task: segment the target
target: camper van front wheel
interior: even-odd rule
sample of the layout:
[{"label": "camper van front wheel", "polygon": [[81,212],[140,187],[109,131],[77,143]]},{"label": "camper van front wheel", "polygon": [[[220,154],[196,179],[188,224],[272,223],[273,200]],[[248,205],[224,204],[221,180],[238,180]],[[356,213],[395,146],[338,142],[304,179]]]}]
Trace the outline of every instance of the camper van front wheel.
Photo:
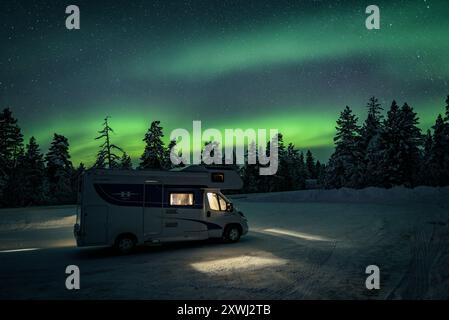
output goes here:
[{"label": "camper van front wheel", "polygon": [[118,237],[116,241],[115,246],[118,251],[123,254],[127,254],[131,252],[135,247],[136,241],[133,235],[127,234]]},{"label": "camper van front wheel", "polygon": [[240,238],[241,234],[241,229],[239,226],[235,225],[231,225],[227,227],[224,233],[224,239],[229,242],[238,242]]}]

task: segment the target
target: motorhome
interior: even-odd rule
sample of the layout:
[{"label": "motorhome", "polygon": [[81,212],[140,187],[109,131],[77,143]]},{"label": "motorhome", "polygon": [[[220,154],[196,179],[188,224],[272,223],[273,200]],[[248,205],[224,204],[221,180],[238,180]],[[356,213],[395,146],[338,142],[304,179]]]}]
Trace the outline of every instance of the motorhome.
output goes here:
[{"label": "motorhome", "polygon": [[210,238],[222,238],[229,242],[236,242],[248,232],[247,220],[243,213],[237,210],[226,196],[220,190],[241,189],[243,181],[235,171],[216,168],[212,169],[199,166],[188,166],[183,168],[167,171],[139,170],[106,170],[96,169],[85,172],[80,180],[77,216],[74,232],[78,247],[89,246],[112,245],[124,254],[130,252],[138,245],[190,240],[202,240]]}]

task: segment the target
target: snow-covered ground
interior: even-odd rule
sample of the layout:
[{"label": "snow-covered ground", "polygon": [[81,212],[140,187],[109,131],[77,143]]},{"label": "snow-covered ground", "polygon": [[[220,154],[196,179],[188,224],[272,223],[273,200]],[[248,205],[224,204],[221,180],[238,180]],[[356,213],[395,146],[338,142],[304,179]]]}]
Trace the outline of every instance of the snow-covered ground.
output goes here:
[{"label": "snow-covered ground", "polygon": [[[369,188],[362,190],[314,190],[242,196],[233,196],[235,204],[249,219],[251,232],[235,245],[213,242],[186,243],[144,248],[129,256],[115,256],[110,250],[102,248],[76,248],[72,233],[75,207],[56,207],[0,210],[0,299],[39,299],[43,298],[86,299],[94,298],[143,299],[390,299],[449,298],[449,209],[447,203],[449,188],[383,189]],[[81,291],[69,291],[65,289],[65,267],[70,264],[78,265],[81,272]],[[369,291],[365,287],[365,267],[372,264],[379,266],[381,274],[381,289]]]}]

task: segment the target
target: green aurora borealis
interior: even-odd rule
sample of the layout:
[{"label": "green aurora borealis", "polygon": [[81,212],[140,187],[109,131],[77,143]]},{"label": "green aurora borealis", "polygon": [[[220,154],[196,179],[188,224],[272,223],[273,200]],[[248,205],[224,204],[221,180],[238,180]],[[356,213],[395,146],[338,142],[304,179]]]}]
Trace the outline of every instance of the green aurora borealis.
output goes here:
[{"label": "green aurora borealis", "polygon": [[[371,95],[377,96],[386,109],[394,98],[401,104],[406,101],[418,112],[423,130],[429,128],[444,109],[444,101],[449,92],[449,3],[445,1],[305,1],[95,1],[74,1],[8,1],[0,3],[1,40],[0,63],[0,107],[11,107],[26,137],[34,135],[45,152],[54,132],[68,136],[73,162],[92,163],[100,143],[94,139],[105,115],[111,116],[110,122],[115,131],[114,142],[125,149],[135,162],[144,149],[142,139],[151,121],[160,120],[167,138],[172,129],[181,127],[191,130],[193,120],[201,120],[203,128],[278,128],[288,142],[292,142],[301,149],[310,149],[322,160],[326,160],[332,150],[335,121],[343,107],[348,104],[363,120],[365,116],[364,106]],[[81,31],[65,30],[65,6],[76,3],[81,9]],[[381,8],[381,29],[369,31],[365,27],[365,6],[375,3]]]}]

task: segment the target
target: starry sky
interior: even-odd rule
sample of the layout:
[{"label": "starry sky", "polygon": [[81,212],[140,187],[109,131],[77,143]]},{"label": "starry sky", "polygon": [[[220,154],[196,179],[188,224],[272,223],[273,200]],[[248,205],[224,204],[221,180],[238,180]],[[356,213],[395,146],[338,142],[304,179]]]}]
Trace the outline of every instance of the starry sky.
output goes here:
[{"label": "starry sky", "polygon": [[[311,149],[319,160],[326,161],[332,150],[336,119],[345,105],[349,105],[362,120],[365,116],[365,105],[371,94],[376,96],[387,109],[394,98],[400,103],[407,102],[419,113],[422,129],[430,128],[438,113],[444,112],[444,100],[449,91],[449,2],[432,0],[382,1],[270,1],[260,0],[236,1],[214,0],[178,1],[80,1],[24,1],[2,0],[0,4],[0,108],[10,107],[17,118],[26,138],[34,134],[43,151],[47,149],[54,132],[68,136],[73,162],[93,163],[100,142],[94,138],[107,114],[115,131],[112,141],[126,150],[136,163],[144,148],[142,139],[151,121],[160,120],[167,138],[173,128],[192,129],[192,120],[201,120],[204,128],[276,128],[284,134],[285,140],[304,150]],[[81,30],[65,29],[65,7],[71,4],[79,5],[81,13]],[[365,7],[374,3],[380,7],[381,30],[365,29]]]}]

